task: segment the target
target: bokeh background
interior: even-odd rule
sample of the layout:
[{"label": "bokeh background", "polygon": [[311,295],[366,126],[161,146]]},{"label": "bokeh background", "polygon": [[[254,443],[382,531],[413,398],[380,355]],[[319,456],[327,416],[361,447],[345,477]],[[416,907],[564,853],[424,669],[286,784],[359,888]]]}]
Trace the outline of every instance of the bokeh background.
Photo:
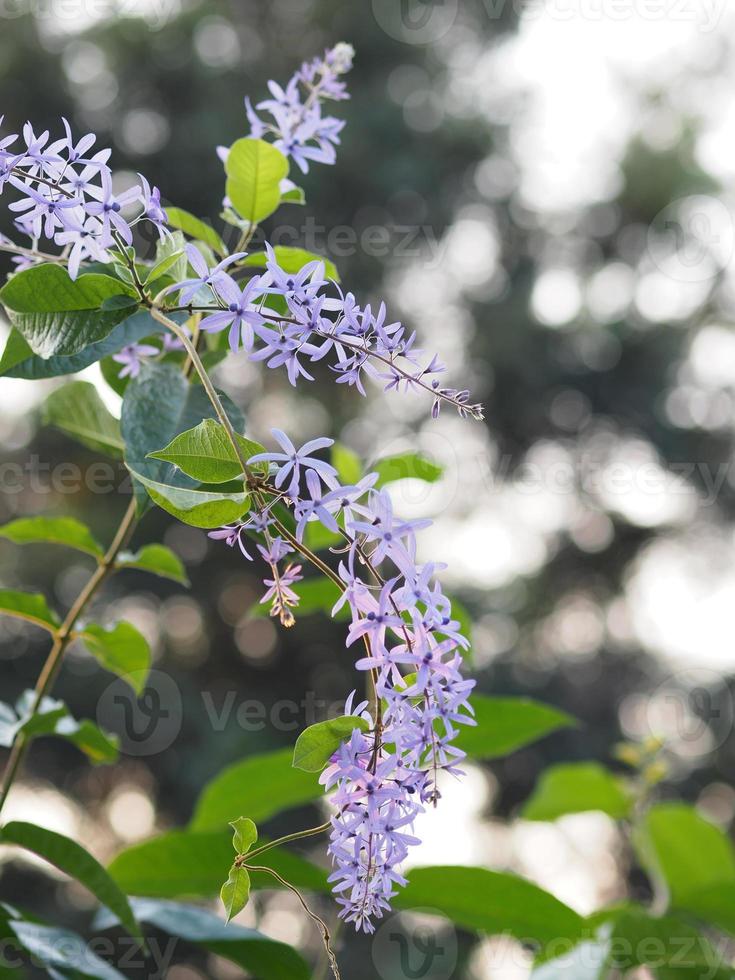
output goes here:
[{"label": "bokeh background", "polygon": [[[474,766],[422,825],[421,863],[478,863],[526,874],[583,913],[646,888],[622,834],[608,818],[592,812],[538,825],[514,818],[544,765],[561,760],[610,759],[617,741],[665,736],[669,774],[660,792],[695,801],[725,827],[735,815],[732,682],[735,599],[735,474],[731,463],[735,405],[735,209],[734,12],[726,3],[580,2],[337,0],[4,0],[0,5],[0,109],[11,132],[26,119],[57,128],[60,115],[112,147],[121,182],[138,170],[161,187],[166,200],[216,222],[224,188],[215,148],[247,133],[242,96],[262,97],[268,78],[287,79],[300,61],[343,39],[358,49],[338,164],[308,173],[306,208],[279,212],[265,227],[282,244],[300,243],[335,260],[346,286],[373,303],[383,299],[487,406],[487,424],[428,418],[423,398],[384,396],[374,387],[365,401],[328,381],[291,390],[282,377],[234,358],[218,381],[246,411],[250,435],[263,441],[274,424],[298,438],[331,434],[370,460],[415,446],[447,467],[438,484],[395,484],[397,507],[436,520],[422,541],[423,555],[449,563],[443,578],[474,619],[474,670],[482,692],[534,696],[573,713],[583,724],[490,766]],[[183,556],[192,580],[191,592],[130,573],[108,586],[94,617],[128,617],[150,638],[163,684],[171,680],[181,699],[170,743],[106,769],[91,769],[71,747],[48,740],[36,744],[7,810],[85,840],[102,860],[132,842],[186,822],[201,786],[231,761],[292,742],[296,732],[356,684],[339,626],[308,616],[287,633],[248,612],[259,597],[258,577],[238,555],[156,512],[145,518],[135,541],[163,540]],[[113,493],[96,493],[88,476],[97,459],[40,422],[39,403],[54,383],[0,380],[1,518],[40,513],[75,513],[107,541],[129,498],[121,470]],[[86,894],[6,853],[0,855],[0,897],[82,930],[91,918]],[[64,607],[89,573],[85,561],[56,550],[0,544],[2,585],[41,589]],[[505,939],[480,940],[459,934],[455,978],[521,980],[530,972],[527,954]],[[37,632],[6,619],[0,620],[0,693],[6,702],[34,683],[46,649]],[[251,904],[241,921],[314,951],[316,938],[289,895],[267,894]],[[111,679],[80,651],[71,654],[56,689],[77,714],[94,717]],[[349,978],[402,977],[373,941],[343,932],[343,970]],[[171,980],[239,977],[232,966],[179,944]],[[266,830],[276,834],[305,826],[314,809],[284,815]],[[245,702],[261,702],[268,722],[242,724],[236,709]],[[119,404],[96,370],[89,370],[111,408]]]}]

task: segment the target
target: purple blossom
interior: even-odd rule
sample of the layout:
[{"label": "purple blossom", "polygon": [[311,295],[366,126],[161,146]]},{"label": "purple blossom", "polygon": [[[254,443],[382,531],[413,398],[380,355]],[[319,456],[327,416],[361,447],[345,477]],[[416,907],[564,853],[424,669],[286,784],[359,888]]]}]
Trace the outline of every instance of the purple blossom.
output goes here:
[{"label": "purple blossom", "polygon": [[283,430],[273,429],[272,433],[284,452],[276,452],[256,454],[248,460],[249,464],[260,462],[273,462],[282,464],[277,468],[274,483],[279,490],[284,484],[287,478],[291,475],[291,480],[287,489],[288,496],[295,497],[298,493],[301,467],[315,471],[328,480],[335,477],[337,472],[333,466],[320,459],[311,457],[310,453],[333,445],[333,440],[326,438],[319,438],[308,441],[298,451]]}]

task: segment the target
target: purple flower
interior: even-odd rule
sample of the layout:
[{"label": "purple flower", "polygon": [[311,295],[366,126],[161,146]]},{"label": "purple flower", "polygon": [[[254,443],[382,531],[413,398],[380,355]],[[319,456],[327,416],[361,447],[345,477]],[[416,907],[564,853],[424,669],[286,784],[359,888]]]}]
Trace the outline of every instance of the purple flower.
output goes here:
[{"label": "purple flower", "polygon": [[327,480],[336,477],[336,469],[324,461],[309,456],[313,452],[333,445],[333,439],[321,438],[310,440],[297,450],[286,434],[278,429],[271,429],[273,435],[284,451],[280,453],[262,453],[254,455],[248,460],[249,464],[260,462],[274,462],[283,464],[277,470],[274,482],[275,486],[280,489],[290,475],[291,479],[287,492],[292,498],[298,494],[301,469],[314,470]]},{"label": "purple flower", "polygon": [[131,344],[126,346],[119,352],[112,356],[114,361],[123,365],[123,367],[119,372],[119,378],[129,377],[134,378],[139,375],[142,364],[142,360],[146,357],[159,355],[159,349],[151,345],[141,344]]}]

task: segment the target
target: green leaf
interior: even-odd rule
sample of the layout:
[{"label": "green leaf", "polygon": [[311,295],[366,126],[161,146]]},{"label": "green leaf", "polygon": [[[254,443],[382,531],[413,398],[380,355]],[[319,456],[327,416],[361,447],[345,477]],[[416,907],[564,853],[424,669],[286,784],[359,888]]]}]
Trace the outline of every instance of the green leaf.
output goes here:
[{"label": "green leaf", "polygon": [[352,450],[340,442],[335,442],[331,450],[331,463],[336,469],[342,485],[350,485],[357,484],[363,475],[363,466],[360,457]]},{"label": "green leaf", "polygon": [[168,513],[184,523],[201,528],[215,528],[234,522],[250,509],[249,495],[246,491],[230,493],[200,489],[187,489],[150,480],[138,472],[129,467],[133,476],[145,489],[152,501]]},{"label": "green leaf", "polygon": [[0,527],[0,536],[17,544],[46,543],[65,545],[98,557],[103,556],[103,550],[94,538],[87,526],[74,518],[66,517],[49,517],[39,516],[31,518],[21,518]]},{"label": "green leaf", "polygon": [[552,821],[565,814],[596,810],[601,811],[616,819],[622,819],[629,815],[632,805],[632,798],[622,780],[597,763],[573,763],[553,766],[543,772],[531,796],[524,806],[521,815],[525,820]]},{"label": "green leaf", "polygon": [[144,285],[154,283],[168,272],[173,269],[174,276],[181,271],[182,265],[181,261],[185,254],[184,249],[182,248],[174,251],[169,254],[165,255],[153,265],[147,274]]},{"label": "green leaf", "polygon": [[[138,479],[137,493],[139,503],[144,509],[146,498],[143,481],[152,481],[154,493],[167,500],[165,486],[192,489],[197,486],[196,482],[173,467],[171,463],[149,458],[149,454],[155,452],[167,445],[179,434],[198,425],[204,419],[214,417],[215,413],[202,386],[191,386],[181,372],[171,364],[148,363],[142,366],[140,373],[126,388],[122,407],[121,428],[125,446],[125,460],[128,467]],[[242,414],[228,398],[222,396],[224,406],[235,428],[242,428],[244,424]],[[170,503],[175,510],[190,511],[196,504],[179,501]]]},{"label": "green leaf", "polygon": [[182,231],[191,238],[206,243],[219,257],[226,257],[227,249],[218,233],[208,224],[185,210],[173,207],[167,207],[166,211],[169,225]]},{"label": "green leaf", "polygon": [[[41,925],[33,922],[14,920],[8,923],[19,943],[36,960],[48,968],[50,976],[67,980],[76,980],[81,976],[98,980],[126,980],[122,974],[91,950],[88,942],[79,935],[69,930]],[[59,972],[50,973],[52,968],[58,968]]]},{"label": "green leaf", "polygon": [[[11,330],[0,364],[0,377],[4,376],[34,380],[76,373],[92,364],[118,352],[124,347],[161,332],[164,328],[145,311],[140,311],[126,318],[101,340],[88,345],[78,353],[70,356],[56,356],[46,359],[34,354],[20,333],[16,329]],[[121,365],[115,364],[116,371],[120,371]]]},{"label": "green leaf", "polygon": [[31,267],[14,275],[0,291],[0,300],[5,307],[12,324],[19,330],[34,353],[44,358],[76,355],[90,344],[98,342],[109,335],[114,328],[130,314],[128,309],[101,312],[102,302],[123,292],[123,283],[110,276],[95,274],[82,275],[74,282],[59,264],[44,264]]},{"label": "green leaf", "polygon": [[51,632],[55,631],[60,622],[55,613],[49,609],[46,599],[43,595],[36,593],[28,593],[11,590],[0,590],[0,613],[24,619]]},{"label": "green leaf", "polygon": [[227,880],[223,885],[220,892],[220,897],[226,912],[226,921],[228,922],[242,911],[248,903],[250,894],[250,878],[248,872],[245,868],[233,865],[229,873]]},{"label": "green leaf", "polygon": [[101,305],[101,310],[107,312],[121,310],[128,311],[140,305],[138,298],[135,296],[127,294],[121,294],[109,297],[104,300]]},{"label": "green leaf", "polygon": [[[336,282],[340,281],[338,270],[332,261],[302,248],[287,246],[275,246],[274,251],[278,264],[286,274],[296,274],[306,265],[315,261],[324,263],[326,277]],[[268,258],[265,251],[251,253],[241,262],[243,266],[265,267]]]},{"label": "green leaf", "polygon": [[229,823],[234,832],[232,841],[234,850],[239,854],[243,854],[247,852],[258,839],[258,831],[255,823],[250,819],[242,816]]},{"label": "green leaf", "polygon": [[577,913],[544,890],[522,878],[477,867],[459,867],[447,866],[415,869],[408,874],[409,882],[405,889],[400,889],[394,901],[396,907],[408,910],[418,908],[437,910],[462,928],[496,934],[507,933],[524,942],[534,941],[543,945],[564,939],[575,941],[581,936],[584,921]]},{"label": "green leaf", "polygon": [[678,897],[674,905],[678,910],[694,915],[707,925],[714,926],[735,936],[735,881],[722,881],[688,891]]},{"label": "green leaf", "polygon": [[252,224],[257,224],[277,209],[281,197],[280,182],[288,174],[289,164],[285,156],[273,146],[261,140],[246,138],[236,141],[229,151],[225,165],[227,174],[226,195],[240,215]]},{"label": "green leaf", "polygon": [[645,868],[665,884],[674,907],[688,908],[690,896],[698,896],[696,903],[701,907],[702,893],[719,886],[735,884],[735,852],[727,835],[703,817],[692,807],[683,803],[661,803],[650,808],[643,818],[634,839],[639,859]]},{"label": "green leaf", "polygon": [[415,479],[430,483],[438,481],[444,472],[444,468],[418,453],[410,452],[383,458],[370,467],[371,472],[377,472],[379,478],[375,487],[380,488],[390,483],[405,479]]},{"label": "green leaf", "polygon": [[314,799],[321,792],[318,782],[313,774],[305,773],[292,767],[292,749],[284,749],[252,757],[226,768],[206,786],[197,802],[190,828],[199,831],[225,826],[235,813],[246,813],[255,821],[259,823],[283,811]]},{"label": "green leaf", "polygon": [[[242,475],[243,467],[222,424],[213,419],[205,419],[195,427],[178,435],[163,449],[148,454],[149,458],[161,460],[171,463],[187,475],[202,483],[225,483]],[[264,447],[241,436],[236,435],[243,457],[246,461],[252,456],[265,451]]]},{"label": "green leaf", "polygon": [[293,766],[306,772],[316,773],[321,771],[334,753],[345,740],[349,738],[353,730],[357,728],[364,732],[369,730],[369,723],[363,718],[351,715],[339,717],[311,725],[298,736],[293,753]]},{"label": "green leaf", "polygon": [[153,268],[147,274],[147,283],[155,286],[156,280],[165,274],[169,274],[173,282],[179,282],[187,278],[188,260],[185,253],[186,239],[180,231],[175,231],[170,235],[157,241],[155,262]]},{"label": "green leaf", "polygon": [[[169,898],[211,898],[217,895],[232,863],[232,831],[221,824],[219,829],[205,832],[173,831],[133,846],[120,853],[109,866],[109,872],[125,892],[152,897]],[[273,848],[258,856],[258,862],[279,872],[296,887],[329,893],[326,873],[298,856],[282,848]],[[252,888],[274,888],[279,886],[272,876],[259,872],[251,872]]]},{"label": "green leaf", "polygon": [[4,705],[7,715],[0,725],[0,744],[8,748],[18,734],[22,733],[28,738],[55,736],[70,742],[86,754],[93,764],[114,762],[118,756],[118,738],[104,732],[89,720],[76,720],[63,702],[47,697],[42,699],[35,714],[32,710],[36,694],[28,689],[18,700],[15,707],[17,715]]},{"label": "green leaf", "polygon": [[185,568],[179,557],[170,549],[163,545],[155,543],[146,545],[135,553],[123,552],[119,554],[115,564],[118,569],[138,569],[162,577],[171,579],[186,586],[190,584]]},{"label": "green leaf", "polygon": [[531,699],[494,697],[472,694],[471,704],[474,709],[477,726],[461,726],[456,744],[470,756],[480,759],[488,759],[502,757],[561,728],[575,726],[575,720],[564,712]]},{"label": "green leaf", "polygon": [[45,422],[58,428],[87,447],[114,457],[122,456],[123,446],[119,422],[109,413],[92,382],[76,381],[67,384],[51,393],[45,402],[43,414]]},{"label": "green leaf", "polygon": [[289,203],[299,205],[305,205],[306,201],[306,197],[303,188],[296,186],[294,186],[283,192],[281,198],[281,203]]},{"label": "green leaf", "polygon": [[148,643],[142,635],[131,623],[120,622],[111,628],[106,629],[96,624],[88,624],[78,635],[103,667],[127,680],[139,695],[144,689],[151,660],[151,653]]},{"label": "green leaf", "polygon": [[[207,910],[182,903],[134,899],[131,904],[139,919],[171,935],[200,946],[239,965],[250,976],[255,976],[262,980],[310,980],[311,973],[306,963],[296,950],[255,930],[235,925],[226,926],[219,917]],[[101,918],[96,922],[97,928],[106,928],[110,923]]]},{"label": "green leaf", "polygon": [[5,843],[17,845],[39,856],[86,887],[98,900],[115,914],[128,932],[143,945],[143,936],[126,897],[102,865],[78,843],[60,834],[29,823],[14,821],[4,825],[0,831],[0,839]]}]

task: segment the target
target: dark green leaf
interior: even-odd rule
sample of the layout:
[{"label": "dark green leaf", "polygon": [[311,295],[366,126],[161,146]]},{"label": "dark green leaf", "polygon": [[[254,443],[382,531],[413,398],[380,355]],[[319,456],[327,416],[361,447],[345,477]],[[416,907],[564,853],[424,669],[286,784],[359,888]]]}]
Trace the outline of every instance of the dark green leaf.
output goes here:
[{"label": "dark green leaf", "polygon": [[[164,328],[144,310],[128,316],[103,339],[87,346],[78,353],[70,356],[56,356],[46,359],[34,354],[20,333],[15,328],[11,331],[0,365],[0,377],[5,376],[33,380],[76,373],[98,361],[103,361],[126,346],[137,342],[153,334],[160,333]],[[122,366],[113,362],[116,375]]]},{"label": "dark green leaf", "polygon": [[[232,862],[232,831],[222,825],[218,830],[204,832],[174,831],[128,848],[114,859],[109,868],[110,873],[125,892],[153,897],[170,898],[211,898],[216,896]],[[258,863],[275,869],[298,888],[329,892],[326,873],[298,856],[281,848],[275,848],[258,855]],[[252,888],[269,888],[280,887],[272,876],[259,872],[251,872]]]},{"label": "dark green leaf", "polygon": [[85,886],[98,900],[115,914],[128,932],[142,943],[142,935],[126,897],[102,865],[78,843],[60,834],[29,823],[14,821],[3,826],[0,832],[0,839],[5,843],[17,845],[39,856]]},{"label": "dark green leaf", "polygon": [[[163,449],[148,454],[150,458],[172,463],[185,474],[202,483],[223,483],[237,478],[243,474],[243,467],[223,426],[215,419],[205,419],[195,427],[179,434]],[[265,451],[264,447],[241,436],[235,435],[245,462],[252,456]]]},{"label": "dark green leaf", "polygon": [[76,519],[68,517],[49,517],[39,516],[30,518],[21,518],[0,527],[0,536],[17,544],[38,543],[48,543],[65,545],[98,557],[102,556],[103,550],[86,526]]},{"label": "dark green leaf", "polygon": [[314,775],[292,768],[292,749],[284,749],[249,758],[224,770],[206,786],[197,803],[191,825],[191,830],[207,830],[224,826],[233,818],[233,814],[247,813],[251,819],[259,823],[280,812],[309,801],[319,794],[320,788]]},{"label": "dark green leaf", "polygon": [[129,294],[113,295],[104,299],[101,305],[101,310],[106,311],[116,311],[120,310],[127,311],[139,306],[139,301],[137,297]]},{"label": "dark green leaf", "polygon": [[[123,974],[92,952],[87,941],[77,934],[69,930],[41,925],[32,922],[13,920],[9,925],[21,946],[29,952],[32,957],[49,968],[49,976],[71,980],[76,980],[80,976],[97,980],[125,980]],[[58,973],[51,968],[58,968]]]},{"label": "dark green leaf", "polygon": [[432,909],[442,914],[461,927],[493,934],[509,934],[522,941],[546,944],[564,939],[575,941],[580,937],[584,921],[577,913],[544,890],[522,878],[477,867],[447,867],[417,868],[409,873],[409,885],[399,891],[393,903],[400,909]]},{"label": "dark green leaf", "polygon": [[[226,926],[219,917],[207,910],[180,903],[142,899],[134,899],[132,905],[139,919],[169,934],[202,946],[214,953],[230,960],[261,980],[309,980],[311,975],[307,965],[298,952],[289,945],[272,939],[258,931],[234,925]],[[97,922],[98,928],[106,928],[109,920],[102,919]]]},{"label": "dark green leaf", "polygon": [[462,726],[456,744],[474,758],[483,759],[502,757],[561,728],[575,726],[575,720],[564,712],[531,699],[491,697],[477,694],[470,697],[477,723],[474,727]]},{"label": "dark green leaf", "polygon": [[379,477],[375,487],[380,488],[390,483],[405,479],[415,479],[430,483],[434,483],[443,475],[444,468],[418,453],[410,452],[383,458],[370,467],[370,472],[377,472]]},{"label": "dark green leaf", "polygon": [[173,207],[167,207],[166,211],[169,225],[182,231],[191,238],[204,242],[216,253],[222,258],[227,254],[227,249],[218,233],[208,224],[185,210]]},{"label": "dark green leaf", "polygon": [[183,564],[177,555],[166,546],[159,544],[147,544],[136,553],[124,552],[119,554],[116,563],[116,567],[137,569],[176,581],[186,586],[190,584]]},{"label": "dark green leaf", "polygon": [[342,716],[315,724],[309,727],[300,734],[295,745],[293,755],[293,766],[306,772],[316,773],[321,771],[334,753],[345,740],[349,738],[353,730],[357,728],[364,732],[368,731],[370,725],[365,719],[355,716]]},{"label": "dark green leaf", "polygon": [[101,311],[101,305],[108,298],[119,295],[122,290],[122,282],[110,276],[95,274],[83,275],[73,282],[64,268],[55,263],[34,266],[14,275],[0,291],[0,300],[6,308],[10,320],[23,336],[34,353],[44,358],[76,355],[89,345],[105,338],[129,314],[129,310]]},{"label": "dark green leaf", "polygon": [[281,199],[280,181],[287,176],[289,167],[287,158],[275,147],[261,140],[245,138],[237,141],[230,149],[225,165],[227,174],[226,195],[242,218],[255,225],[276,210]]},{"label": "dark green leaf", "polygon": [[[296,274],[306,265],[312,262],[317,261],[324,263],[326,277],[339,283],[339,275],[336,267],[332,261],[301,248],[286,246],[275,246],[274,251],[278,263],[282,270],[289,274]],[[268,255],[264,252],[252,252],[242,262],[243,266],[265,267]]]},{"label": "dark green leaf", "polygon": [[74,381],[66,384],[52,393],[47,399],[44,406],[44,422],[55,426],[87,447],[115,457],[122,456],[123,444],[118,420],[113,417],[104,404],[93,384],[82,381]]},{"label": "dark green leaf", "polygon": [[575,763],[553,766],[543,772],[530,798],[525,805],[521,814],[524,819],[550,821],[566,814],[595,810],[601,811],[616,819],[622,819],[630,814],[632,799],[622,780],[597,763]]},{"label": "dark green leaf", "polygon": [[89,624],[77,635],[82,639],[89,650],[105,668],[127,680],[139,695],[145,687],[147,676],[150,667],[151,653],[147,642],[140,632],[131,624],[126,622],[120,622],[108,629],[95,624]]},{"label": "dark green leaf", "polygon": [[[129,469],[138,477],[152,482],[154,493],[166,500],[165,486],[193,489],[198,484],[169,463],[149,458],[149,454],[157,451],[171,442],[175,436],[198,425],[204,419],[214,417],[215,413],[202,386],[190,386],[183,374],[171,364],[148,364],[143,366],[138,376],[127,387],[123,401],[121,426],[125,447],[125,459]],[[222,396],[225,408],[236,430],[243,427],[242,413],[226,397]],[[146,502],[142,481],[136,489],[141,507]],[[186,511],[195,506],[184,506],[178,500],[172,507]]]},{"label": "dark green leaf", "polygon": [[55,613],[50,610],[44,596],[40,594],[9,590],[0,590],[0,614],[5,614],[24,619],[49,631],[53,632],[59,624],[59,620]]}]

